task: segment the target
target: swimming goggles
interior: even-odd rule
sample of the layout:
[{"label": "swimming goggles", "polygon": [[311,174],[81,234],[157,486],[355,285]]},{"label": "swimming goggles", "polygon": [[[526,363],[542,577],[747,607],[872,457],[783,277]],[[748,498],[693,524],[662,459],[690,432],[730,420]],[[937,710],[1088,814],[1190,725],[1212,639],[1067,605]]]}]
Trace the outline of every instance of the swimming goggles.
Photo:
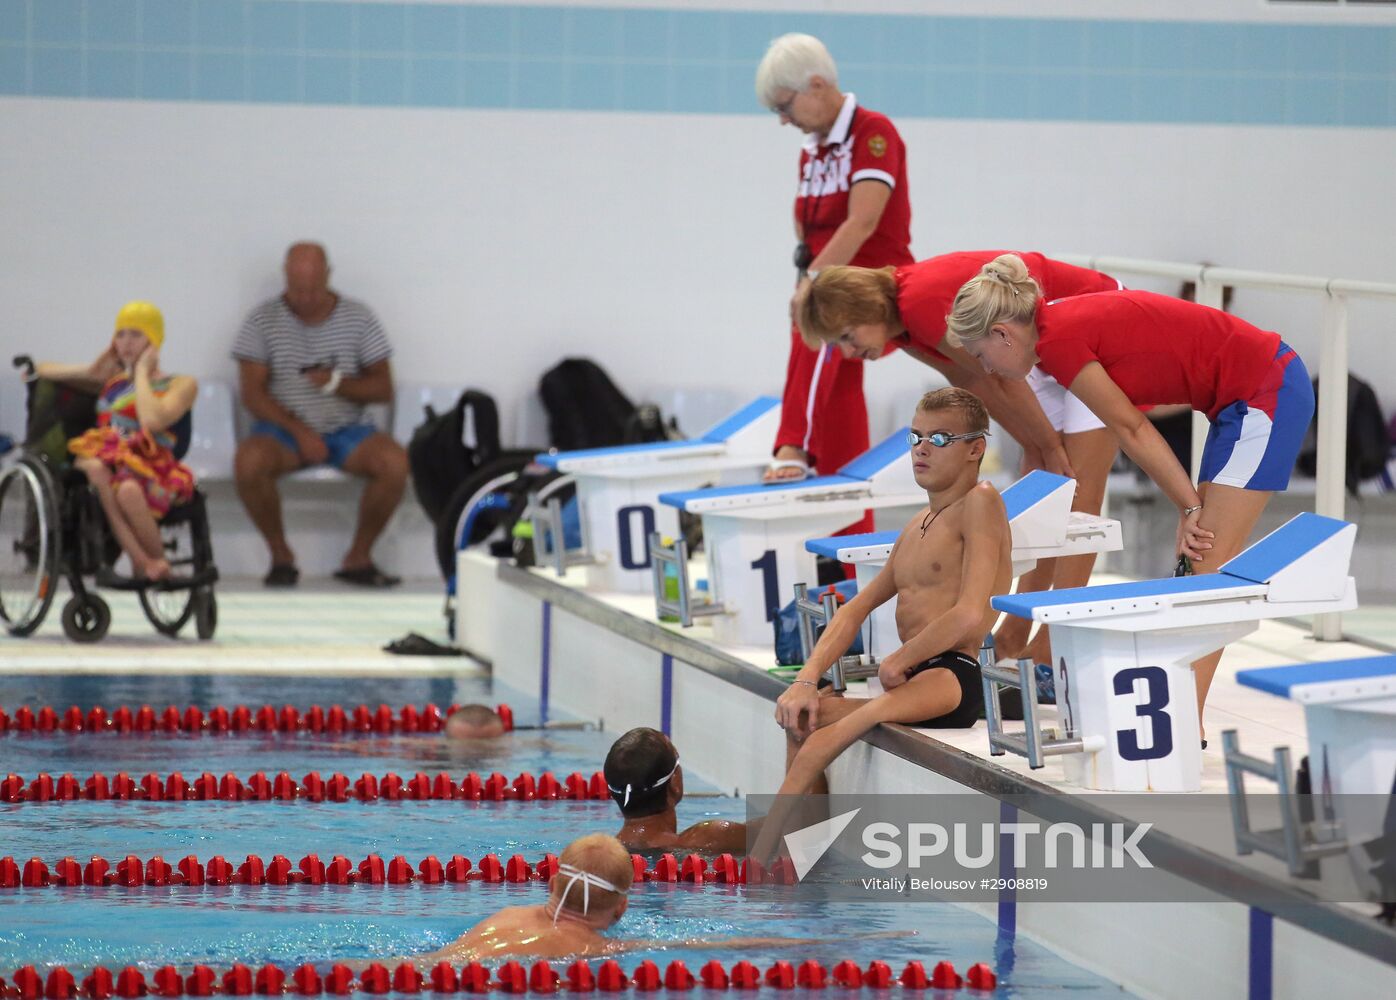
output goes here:
[{"label": "swimming goggles", "polygon": [[989,436],[989,431],[985,430],[956,434],[949,434],[938,431],[924,436],[913,430],[909,430],[907,434],[907,441],[909,445],[913,449],[923,442],[927,442],[937,448],[943,448],[956,441],[980,439]]},{"label": "swimming goggles", "polygon": [[553,913],[553,921],[556,926],[566,900],[573,887],[580,881],[583,889],[583,901],[582,916],[589,914],[589,891],[592,886],[621,895],[626,895],[625,891],[620,889],[612,883],[594,874],[567,864],[559,864],[558,873],[569,879],[564,888]]},{"label": "swimming goggles", "polygon": [[[670,772],[663,777],[640,789],[641,792],[650,792],[665,785],[675,774],[679,766],[679,759],[676,755],[676,761]],[[608,785],[609,792],[614,796],[624,796],[620,804],[622,809],[626,808],[633,791],[633,784],[627,783],[622,790]]]}]

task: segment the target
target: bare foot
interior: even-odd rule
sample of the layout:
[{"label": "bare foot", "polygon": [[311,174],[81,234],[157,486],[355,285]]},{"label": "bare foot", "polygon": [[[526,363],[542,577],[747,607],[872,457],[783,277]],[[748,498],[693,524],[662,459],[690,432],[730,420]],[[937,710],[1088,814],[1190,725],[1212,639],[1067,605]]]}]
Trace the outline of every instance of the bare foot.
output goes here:
[{"label": "bare foot", "polygon": [[143,573],[144,578],[152,582],[159,582],[168,577],[171,571],[171,566],[167,560],[160,558],[146,561]]}]

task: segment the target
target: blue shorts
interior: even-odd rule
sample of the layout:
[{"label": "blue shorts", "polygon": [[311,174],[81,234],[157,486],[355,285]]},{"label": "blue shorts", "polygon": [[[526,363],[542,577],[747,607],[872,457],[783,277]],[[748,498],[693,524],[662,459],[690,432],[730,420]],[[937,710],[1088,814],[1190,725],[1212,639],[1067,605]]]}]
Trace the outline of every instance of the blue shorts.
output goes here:
[{"label": "blue shorts", "polygon": [[[348,458],[363,441],[379,431],[372,424],[356,424],[343,427],[322,436],[328,452],[326,463],[342,470]],[[250,434],[270,436],[295,454],[300,455],[294,437],[284,428],[268,421],[256,420],[251,425]]]},{"label": "blue shorts", "polygon": [[1310,377],[1300,357],[1282,342],[1272,365],[1251,399],[1235,402],[1221,410],[1211,424],[1201,460],[1199,481],[1259,491],[1285,491],[1315,411],[1315,399]]}]

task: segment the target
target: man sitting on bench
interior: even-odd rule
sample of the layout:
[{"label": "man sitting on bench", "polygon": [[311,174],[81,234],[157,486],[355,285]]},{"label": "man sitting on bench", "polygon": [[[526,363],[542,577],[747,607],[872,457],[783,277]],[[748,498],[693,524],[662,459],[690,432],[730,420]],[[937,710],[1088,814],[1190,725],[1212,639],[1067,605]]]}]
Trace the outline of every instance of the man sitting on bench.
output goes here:
[{"label": "man sitting on bench", "polygon": [[[985,406],[974,394],[954,387],[927,393],[918,403],[909,437],[915,480],[927,490],[929,505],[906,525],[880,573],[836,614],[790,688],[778,699],[775,717],[787,733],[787,773],[779,794],[826,793],[825,768],[845,749],[881,722],[894,722],[917,727],[958,728],[973,726],[984,703],[977,653],[997,614],[990,609],[990,596],[1007,592],[1012,577],[1010,532],[1003,501],[993,485],[978,479],[989,424]],[[820,677],[849,646],[871,610],[895,598],[896,621],[902,646],[880,661],[879,676],[884,692],[870,699],[845,698],[819,690]]]}]

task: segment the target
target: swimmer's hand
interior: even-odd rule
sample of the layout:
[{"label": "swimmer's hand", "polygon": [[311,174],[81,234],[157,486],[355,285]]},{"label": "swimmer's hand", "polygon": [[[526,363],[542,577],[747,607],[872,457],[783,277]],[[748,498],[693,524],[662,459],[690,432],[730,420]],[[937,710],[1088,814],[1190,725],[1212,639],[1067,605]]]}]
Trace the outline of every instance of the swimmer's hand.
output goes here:
[{"label": "swimmer's hand", "polygon": [[777,700],[775,712],[775,719],[782,728],[793,733],[807,735],[817,727],[820,697],[816,682],[797,680],[790,685]]},{"label": "swimmer's hand", "polygon": [[900,665],[900,661],[895,652],[880,662],[878,668],[878,678],[884,690],[889,691],[906,683],[907,668]]}]

